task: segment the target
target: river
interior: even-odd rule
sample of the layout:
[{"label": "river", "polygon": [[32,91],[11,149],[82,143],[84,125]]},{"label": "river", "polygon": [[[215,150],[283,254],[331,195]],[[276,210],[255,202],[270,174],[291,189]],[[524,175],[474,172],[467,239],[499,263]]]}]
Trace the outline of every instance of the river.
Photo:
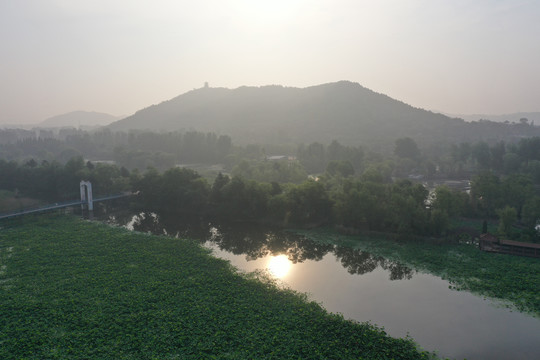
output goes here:
[{"label": "river", "polygon": [[432,275],[418,272],[401,264],[357,250],[333,245],[320,245],[298,235],[270,228],[245,224],[225,225],[198,218],[192,219],[177,216],[163,217],[148,213],[115,215],[108,213],[97,217],[110,223],[134,230],[197,240],[212,251],[215,256],[228,260],[241,271],[263,271],[283,286],[308,294],[310,299],[321,304],[330,312],[341,313],[346,318],[362,322],[369,321],[385,329],[388,334],[395,337],[411,336],[423,349],[437,352],[440,356],[458,359],[540,359],[540,319],[508,309],[505,304],[462,291],[451,290],[448,281]]}]

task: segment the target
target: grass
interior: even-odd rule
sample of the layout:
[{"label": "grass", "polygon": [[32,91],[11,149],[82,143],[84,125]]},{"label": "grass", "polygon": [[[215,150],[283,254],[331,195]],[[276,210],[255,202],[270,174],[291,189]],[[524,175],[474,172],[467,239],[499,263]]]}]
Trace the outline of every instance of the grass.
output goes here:
[{"label": "grass", "polygon": [[232,268],[228,262],[215,258],[195,242],[132,232],[67,216],[43,215],[0,222],[0,359],[7,359],[332,359],[429,359],[433,355],[418,350],[411,339],[393,339],[375,325],[344,320],[342,316],[329,313],[303,295],[279,288],[269,280],[255,274],[242,274]]},{"label": "grass", "polygon": [[330,243],[356,248],[403,263],[418,270],[434,274],[450,281],[454,290],[467,290],[477,294],[509,302],[519,311],[527,312],[536,317],[540,316],[540,259],[482,252],[473,245],[462,244],[438,243],[428,241],[401,242],[380,238],[370,237],[359,235],[342,235],[328,229],[315,229],[307,231],[298,231],[312,240],[323,243]]}]

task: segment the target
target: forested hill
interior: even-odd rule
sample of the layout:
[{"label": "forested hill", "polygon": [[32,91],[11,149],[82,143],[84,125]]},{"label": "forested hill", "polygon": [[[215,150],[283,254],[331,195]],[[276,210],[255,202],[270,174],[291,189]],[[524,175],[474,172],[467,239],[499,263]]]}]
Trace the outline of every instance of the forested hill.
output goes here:
[{"label": "forested hill", "polygon": [[308,143],[316,141],[327,143],[335,139],[344,144],[360,144],[393,143],[397,137],[410,137],[422,143],[445,141],[454,142],[496,139],[509,140],[508,136],[532,135],[527,124],[521,127],[488,122],[471,124],[458,119],[416,108],[365,88],[356,83],[343,81],[304,88],[295,88],[278,86],[244,87],[233,89],[207,87],[191,91],[172,99],[139,111],[133,115],[110,125],[111,130],[148,129],[156,131],[192,130],[213,132],[230,135],[236,143]]}]

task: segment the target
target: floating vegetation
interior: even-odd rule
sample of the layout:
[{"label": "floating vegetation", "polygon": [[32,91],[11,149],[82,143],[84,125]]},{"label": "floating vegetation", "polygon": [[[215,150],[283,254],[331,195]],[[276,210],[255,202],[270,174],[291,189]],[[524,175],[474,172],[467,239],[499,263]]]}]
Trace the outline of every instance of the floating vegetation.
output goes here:
[{"label": "floating vegetation", "polygon": [[384,331],[369,323],[357,323],[326,311],[318,304],[295,292],[281,289],[257,274],[247,275],[237,272],[228,262],[212,257],[209,251],[191,241],[130,232],[126,230],[64,216],[38,216],[5,225],[0,233],[1,262],[5,267],[0,277],[11,279],[9,288],[0,288],[0,359],[34,358],[39,359],[105,359],[212,359],[431,359],[433,355],[419,350],[411,338],[399,339],[391,338]]}]

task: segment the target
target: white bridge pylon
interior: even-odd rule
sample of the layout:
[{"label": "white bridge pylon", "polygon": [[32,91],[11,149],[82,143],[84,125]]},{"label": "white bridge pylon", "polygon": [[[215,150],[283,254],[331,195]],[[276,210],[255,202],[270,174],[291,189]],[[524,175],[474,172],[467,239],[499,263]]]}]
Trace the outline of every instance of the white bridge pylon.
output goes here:
[{"label": "white bridge pylon", "polygon": [[87,181],[81,181],[80,184],[81,205],[81,209],[84,210],[85,201],[87,203],[87,207],[89,211],[93,211],[93,203],[92,190],[92,186],[91,182]]}]

